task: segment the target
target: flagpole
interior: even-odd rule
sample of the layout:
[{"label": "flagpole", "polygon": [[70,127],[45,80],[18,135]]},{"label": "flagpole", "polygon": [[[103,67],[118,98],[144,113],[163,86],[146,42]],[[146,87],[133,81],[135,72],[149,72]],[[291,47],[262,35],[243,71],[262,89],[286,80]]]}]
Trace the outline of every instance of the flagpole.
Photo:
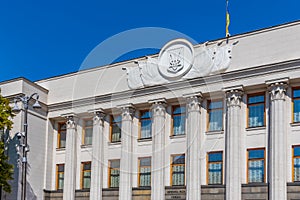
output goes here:
[{"label": "flagpole", "polygon": [[230,17],[228,8],[229,0],[226,0],[226,31],[225,29],[226,33],[226,42],[228,43],[230,35],[229,31]]}]

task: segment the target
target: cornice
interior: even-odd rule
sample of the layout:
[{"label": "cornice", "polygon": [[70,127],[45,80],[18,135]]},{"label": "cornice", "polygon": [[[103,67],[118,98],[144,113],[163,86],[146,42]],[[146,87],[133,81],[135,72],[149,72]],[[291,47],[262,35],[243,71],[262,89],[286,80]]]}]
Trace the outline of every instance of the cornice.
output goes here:
[{"label": "cornice", "polygon": [[[125,100],[129,98],[139,98],[139,97],[155,95],[156,96],[160,93],[176,90],[182,90],[186,88],[204,86],[208,84],[212,84],[222,82],[230,82],[233,80],[251,78],[255,76],[259,76],[268,75],[276,73],[285,72],[296,70],[299,70],[300,63],[300,59],[295,59],[297,60],[293,60],[276,63],[250,67],[246,69],[238,70],[210,76],[202,78],[198,78],[183,81],[170,83],[163,85],[151,86],[134,90],[128,90],[116,93],[103,95],[94,97],[90,97],[82,99],[77,100],[58,103],[48,105],[49,112],[60,110],[64,110],[70,108],[76,108],[76,107],[107,103],[107,102],[114,101]],[[186,84],[187,81],[190,83]],[[247,85],[244,86],[247,87]]]}]

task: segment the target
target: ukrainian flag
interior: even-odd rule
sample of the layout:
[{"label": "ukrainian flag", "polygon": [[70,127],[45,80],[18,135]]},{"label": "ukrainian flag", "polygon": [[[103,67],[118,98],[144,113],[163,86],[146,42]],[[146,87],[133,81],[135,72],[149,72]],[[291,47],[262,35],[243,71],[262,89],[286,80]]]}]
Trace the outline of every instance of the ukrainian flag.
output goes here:
[{"label": "ukrainian flag", "polygon": [[230,35],[229,31],[230,17],[228,7],[228,0],[226,0],[226,37],[229,37]]}]

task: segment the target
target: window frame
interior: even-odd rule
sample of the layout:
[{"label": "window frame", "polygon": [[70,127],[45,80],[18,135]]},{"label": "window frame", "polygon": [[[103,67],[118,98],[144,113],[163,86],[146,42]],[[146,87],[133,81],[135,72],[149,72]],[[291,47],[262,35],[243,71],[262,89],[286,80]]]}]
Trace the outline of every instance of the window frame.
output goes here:
[{"label": "window frame", "polygon": [[[247,110],[246,114],[247,114],[246,120],[247,128],[254,128],[261,127],[265,127],[266,125],[266,96],[265,92],[259,92],[255,93],[247,94]],[[250,117],[249,116],[250,112],[249,111],[249,107],[255,105],[261,105],[259,104],[263,104],[264,108],[264,112],[263,116],[264,114],[263,125],[261,126],[252,126],[250,127],[249,125],[249,121]],[[253,103],[249,104],[249,98],[254,97],[256,96],[263,96],[264,98],[264,102],[257,103]]]},{"label": "window frame", "polygon": [[[173,154],[170,156],[170,162],[171,160],[170,165],[170,186],[174,187],[175,186],[185,186],[186,184],[186,157],[185,153],[181,153],[183,154]],[[173,158],[177,156],[181,156],[184,155],[185,159],[184,168],[184,181],[183,185],[173,185],[173,166],[180,166],[184,164],[173,164]]]},{"label": "window frame", "polygon": [[[120,186],[120,159],[110,159],[112,160],[108,160],[108,188],[119,188]],[[119,183],[118,187],[112,187],[111,184],[111,170],[114,169],[119,169]],[[119,168],[111,168],[111,163],[114,161],[119,161]]]},{"label": "window frame", "polygon": [[[260,147],[258,148],[251,148],[247,149],[247,167],[246,172],[247,184],[253,184],[262,183],[266,183],[266,148],[264,147]],[[249,160],[250,162],[249,157],[249,151],[251,151],[252,150],[264,150],[264,158],[262,159],[263,158],[256,159],[258,158],[254,159],[251,159],[251,161],[253,160],[264,160],[264,173],[263,182],[249,182]]]},{"label": "window frame", "polygon": [[[149,114],[152,115],[152,114],[150,110],[142,110],[140,111],[139,124],[139,132],[138,139],[142,140],[145,139],[151,139],[152,137],[152,120],[151,115],[149,118],[143,118],[143,119],[141,118],[143,114],[143,113],[147,112],[151,113]],[[151,122],[151,127],[150,129],[151,137],[142,137],[142,121],[144,121],[145,120],[150,120]]]},{"label": "window frame", "polygon": [[65,147],[66,146],[62,147],[61,144],[61,131],[64,130],[67,137],[67,126],[65,129],[61,129],[62,126],[67,124],[65,123],[67,122],[60,122],[58,123],[57,138],[57,149],[64,149]]},{"label": "window frame", "polygon": [[[221,99],[216,99],[212,100],[212,99],[207,100],[207,117],[206,115],[207,121],[206,128],[207,132],[223,131],[224,131],[224,100],[220,98]],[[210,130],[209,127],[209,118],[211,111],[215,111],[216,110],[222,110],[222,129],[220,130]],[[212,102],[220,102],[218,101],[222,102],[222,108],[220,108],[210,109],[209,107]]]},{"label": "window frame", "polygon": [[[86,141],[85,135],[86,137],[86,128],[92,128],[92,132],[93,130],[93,119],[91,118],[86,118],[88,119],[83,119],[84,125],[83,123],[82,136],[82,145],[85,146],[89,146],[93,144],[86,144],[86,143],[85,139]],[[86,126],[86,122],[88,121],[92,121],[92,125],[90,126]]]},{"label": "window frame", "polygon": [[[114,117],[112,114],[110,117],[110,143],[117,143],[121,142],[121,139],[122,135],[121,137],[122,131],[122,118],[121,114],[117,114],[119,115],[115,115],[117,119],[119,116],[121,120],[119,121],[114,121]],[[120,130],[120,136],[118,141],[112,141],[113,137],[112,139],[113,131],[113,125],[115,124],[119,124]]]},{"label": "window frame", "polygon": [[[90,172],[90,176],[89,178],[91,182],[91,171],[92,165],[91,161],[85,161],[87,162],[82,162],[81,165],[81,184],[80,182],[81,189],[91,189],[89,188],[85,188],[83,184],[84,184],[84,180],[83,182],[84,178],[84,173],[86,172]],[[86,164],[90,164],[90,169],[88,170],[84,170],[84,165]]]},{"label": "window frame", "polygon": [[299,181],[295,181],[295,175],[294,160],[295,158],[299,158],[300,160],[300,155],[298,156],[294,156],[294,148],[296,147],[300,148],[300,145],[292,145],[292,182],[298,182],[296,183],[300,182],[300,179]]},{"label": "window frame", "polygon": [[292,96],[291,94],[292,98],[292,123],[296,123],[300,123],[300,121],[296,122],[295,122],[294,115],[294,107],[295,103],[294,105],[294,100],[300,100],[300,97],[296,97],[295,99],[294,94],[294,90],[300,90],[300,86],[296,87],[293,87],[292,90]]},{"label": "window frame", "polygon": [[[173,137],[186,135],[186,106],[180,105],[172,105],[171,108],[171,136]],[[184,115],[184,134],[176,134],[175,136],[174,131],[174,116],[181,116]],[[179,107],[183,107],[185,108],[185,112],[183,114],[182,112],[179,114],[175,114],[173,113],[176,108],[181,108]]]},{"label": "window frame", "polygon": [[[148,157],[139,157],[138,160],[138,187],[151,187],[151,178],[152,172],[151,174],[152,161],[152,157],[150,156],[146,156]],[[140,180],[142,179],[140,179],[141,175],[141,166],[140,164],[142,159],[148,159],[146,158],[150,158],[150,166],[146,167],[149,168],[150,168],[150,185],[148,186],[141,186]],[[144,168],[146,168],[145,166]]]},{"label": "window frame", "polygon": [[[56,190],[63,190],[64,186],[63,188],[59,188],[59,176],[57,175],[62,174],[64,175],[65,171],[65,164],[63,163],[60,164],[56,164]],[[59,170],[59,166],[63,166],[64,170],[62,171],[57,171]],[[63,180],[64,182],[64,179]]]},{"label": "window frame", "polygon": [[[223,152],[225,151],[210,151],[212,152],[207,152],[206,157],[207,155],[206,170],[207,168],[206,173],[206,181],[207,185],[223,185],[224,181],[224,169],[225,171],[224,166],[224,154]],[[209,164],[214,163],[221,163],[219,162],[209,162],[209,154],[218,154],[216,153],[221,153],[222,155],[222,160],[221,164],[222,168],[221,173],[221,183],[219,184],[210,184],[209,181]]]}]

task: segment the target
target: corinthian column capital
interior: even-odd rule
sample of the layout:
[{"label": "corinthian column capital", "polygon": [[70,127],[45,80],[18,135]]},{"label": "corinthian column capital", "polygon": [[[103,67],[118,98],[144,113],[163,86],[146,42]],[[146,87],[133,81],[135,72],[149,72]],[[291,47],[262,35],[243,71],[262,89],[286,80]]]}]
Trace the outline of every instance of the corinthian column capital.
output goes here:
[{"label": "corinthian column capital", "polygon": [[66,121],[67,129],[76,129],[76,127],[78,119],[76,115],[77,114],[71,113],[66,114],[60,115],[68,120]]},{"label": "corinthian column capital", "polygon": [[126,104],[118,106],[121,110],[122,121],[131,120],[132,120],[134,115],[135,109],[133,105],[131,104]]},{"label": "corinthian column capital", "polygon": [[285,79],[278,80],[272,81],[267,81],[266,84],[268,85],[268,89],[270,93],[271,101],[278,100],[285,100],[286,90],[288,86],[288,80],[287,78]]},{"label": "corinthian column capital", "polygon": [[203,93],[200,93],[196,94],[192,94],[184,95],[185,98],[186,96],[187,112],[201,111],[200,110],[201,104],[203,99],[202,94]]},{"label": "corinthian column capital", "polygon": [[152,104],[151,108],[152,114],[153,117],[157,116],[161,116],[164,117],[166,112],[166,100],[163,98],[159,99],[156,99],[148,101],[148,103]]},{"label": "corinthian column capital", "polygon": [[94,112],[94,116],[93,119],[94,125],[98,125],[103,126],[103,122],[106,115],[103,110],[97,110]]},{"label": "corinthian column capital", "polygon": [[243,92],[243,90],[242,86],[237,86],[239,87],[228,88],[226,91],[226,98],[227,106],[230,107],[235,106],[239,106],[240,108],[241,104]]}]

